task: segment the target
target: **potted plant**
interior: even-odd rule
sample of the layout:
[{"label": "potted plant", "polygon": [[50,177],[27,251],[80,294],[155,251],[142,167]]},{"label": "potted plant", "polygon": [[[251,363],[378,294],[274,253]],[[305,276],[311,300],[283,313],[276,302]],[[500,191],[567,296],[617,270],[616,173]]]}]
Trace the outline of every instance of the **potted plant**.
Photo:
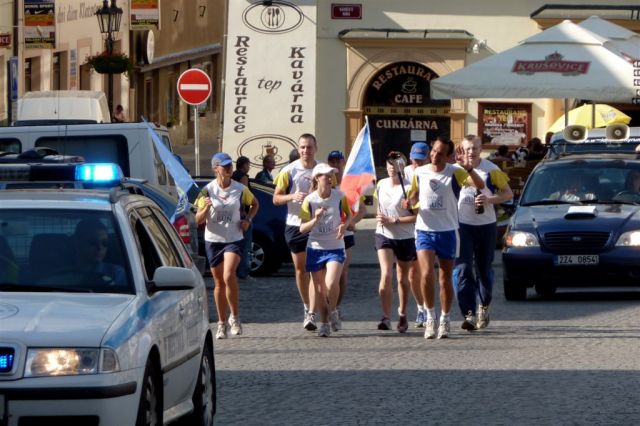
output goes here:
[{"label": "potted plant", "polygon": [[126,54],[119,52],[108,53],[106,50],[101,53],[93,56],[89,56],[85,62],[98,73],[103,74],[116,74],[127,73],[127,77],[130,78],[133,74],[133,64],[129,57]]}]

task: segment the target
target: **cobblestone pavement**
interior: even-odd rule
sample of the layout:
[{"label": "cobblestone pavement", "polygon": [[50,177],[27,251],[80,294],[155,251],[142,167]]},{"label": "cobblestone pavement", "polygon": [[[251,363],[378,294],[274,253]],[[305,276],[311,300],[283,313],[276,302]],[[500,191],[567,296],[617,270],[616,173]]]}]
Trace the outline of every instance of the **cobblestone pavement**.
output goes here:
[{"label": "cobblestone pavement", "polygon": [[[344,304],[344,329],[325,340],[301,329],[302,310],[290,265],[285,265],[277,276],[241,283],[241,315],[244,325],[244,335],[215,342],[218,395],[216,425],[419,425],[471,424],[528,425],[638,424],[640,416],[636,392],[639,387],[640,293],[632,291],[610,292],[576,291],[562,292],[547,301],[531,295],[527,302],[506,302],[502,294],[500,264],[496,261],[497,275],[490,328],[471,333],[460,330],[462,316],[454,309],[451,339],[426,341],[418,329],[411,328],[406,335],[375,329],[380,312],[377,294],[378,271],[373,254],[371,263],[360,262],[351,269],[349,289]],[[358,249],[373,250],[366,240]],[[410,320],[416,315],[413,302],[410,306]]]}]

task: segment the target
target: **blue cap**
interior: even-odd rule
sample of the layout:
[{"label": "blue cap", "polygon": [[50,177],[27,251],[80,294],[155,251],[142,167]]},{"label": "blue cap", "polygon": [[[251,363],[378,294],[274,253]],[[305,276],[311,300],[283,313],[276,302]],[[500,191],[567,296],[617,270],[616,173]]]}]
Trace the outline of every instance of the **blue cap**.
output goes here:
[{"label": "blue cap", "polygon": [[426,160],[429,152],[429,146],[424,142],[415,142],[412,146],[410,153],[410,160]]},{"label": "blue cap", "polygon": [[232,159],[228,154],[221,152],[213,155],[211,162],[212,167],[222,166],[226,166],[230,164],[232,164],[233,160]]},{"label": "blue cap", "polygon": [[341,151],[337,150],[334,150],[330,152],[328,156],[328,159],[344,159],[344,155]]}]

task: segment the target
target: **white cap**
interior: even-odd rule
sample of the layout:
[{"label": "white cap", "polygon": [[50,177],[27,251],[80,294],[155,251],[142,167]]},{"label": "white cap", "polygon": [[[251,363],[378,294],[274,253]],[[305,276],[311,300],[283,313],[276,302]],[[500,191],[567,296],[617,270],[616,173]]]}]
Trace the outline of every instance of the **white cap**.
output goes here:
[{"label": "white cap", "polygon": [[314,178],[318,175],[328,174],[333,172],[334,173],[338,172],[338,170],[325,163],[318,163],[313,169],[312,174],[312,178]]}]

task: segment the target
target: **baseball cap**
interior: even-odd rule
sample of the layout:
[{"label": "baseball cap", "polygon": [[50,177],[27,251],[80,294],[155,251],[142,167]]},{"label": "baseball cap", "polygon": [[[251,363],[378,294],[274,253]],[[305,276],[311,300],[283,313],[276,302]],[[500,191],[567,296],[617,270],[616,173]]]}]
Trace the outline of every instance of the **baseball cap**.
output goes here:
[{"label": "baseball cap", "polygon": [[344,159],[344,155],[341,151],[337,150],[334,150],[330,152],[328,156],[328,159]]},{"label": "baseball cap", "polygon": [[212,167],[222,166],[226,166],[230,164],[233,162],[231,158],[228,154],[221,152],[213,155],[211,162]]},{"label": "baseball cap", "polygon": [[318,163],[313,169],[312,173],[312,177],[314,178],[318,175],[320,175],[338,172],[338,170],[332,167],[325,163]]},{"label": "baseball cap", "polygon": [[428,156],[429,149],[428,145],[424,142],[415,142],[412,146],[410,153],[410,160],[423,160],[427,159],[427,154]]}]

